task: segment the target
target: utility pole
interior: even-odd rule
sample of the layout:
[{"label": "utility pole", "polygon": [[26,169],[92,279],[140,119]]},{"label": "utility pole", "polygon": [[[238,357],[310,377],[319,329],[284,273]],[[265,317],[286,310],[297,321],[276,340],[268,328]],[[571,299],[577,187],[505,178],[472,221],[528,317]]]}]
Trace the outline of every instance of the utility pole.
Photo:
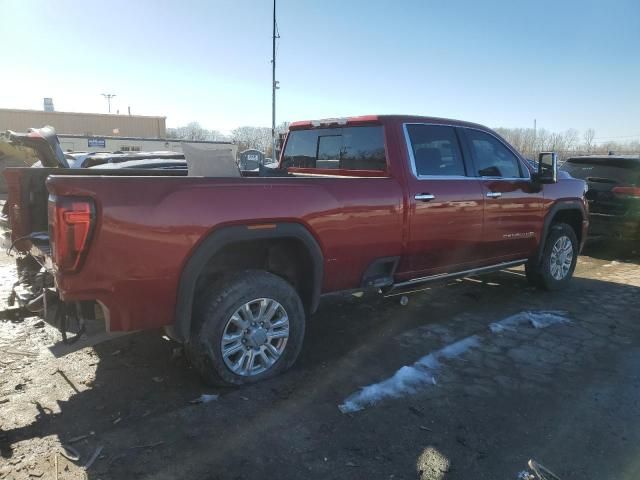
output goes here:
[{"label": "utility pole", "polygon": [[273,24],[272,47],[272,124],[272,161],[277,161],[276,156],[276,90],[279,88],[278,81],[276,81],[276,41],[279,37],[276,20],[276,0],[273,0]]},{"label": "utility pole", "polygon": [[107,99],[108,105],[108,112],[111,113],[111,99],[117,95],[115,94],[108,94],[102,93],[101,95]]}]

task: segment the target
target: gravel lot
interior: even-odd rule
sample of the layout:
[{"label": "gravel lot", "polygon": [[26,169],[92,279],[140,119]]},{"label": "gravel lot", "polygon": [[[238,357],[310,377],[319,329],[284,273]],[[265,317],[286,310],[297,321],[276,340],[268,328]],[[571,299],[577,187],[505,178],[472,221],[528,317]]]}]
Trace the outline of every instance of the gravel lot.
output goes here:
[{"label": "gravel lot", "polygon": [[[174,355],[176,345],[162,338],[162,332],[141,332],[55,359],[46,347],[58,334],[33,318],[22,323],[0,322],[0,478],[23,479],[119,479],[142,478],[167,479],[328,479],[516,479],[533,457],[564,479],[640,479],[637,449],[640,442],[640,256],[627,249],[616,251],[598,244],[580,259],[575,279],[567,291],[547,294],[528,287],[521,269],[452,282],[411,296],[409,306],[401,307],[397,298],[334,296],[325,299],[318,314],[310,320],[305,346],[297,367],[277,379],[241,389],[212,389],[204,387],[182,357]],[[12,260],[1,255],[0,278],[3,300],[13,277]],[[61,444],[71,445],[81,457],[74,462],[63,456]],[[218,398],[206,403],[189,403],[203,394],[217,394]],[[366,385],[377,385],[366,390],[374,396],[358,395]],[[338,408],[355,399],[358,408]],[[82,468],[98,452],[89,469]]]}]

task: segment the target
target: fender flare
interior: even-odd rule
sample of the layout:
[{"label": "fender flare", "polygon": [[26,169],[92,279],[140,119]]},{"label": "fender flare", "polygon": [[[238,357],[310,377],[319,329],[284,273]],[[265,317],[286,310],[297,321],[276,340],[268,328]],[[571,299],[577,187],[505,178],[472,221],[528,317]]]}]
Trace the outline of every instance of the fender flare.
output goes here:
[{"label": "fender flare", "polygon": [[310,314],[316,311],[319,303],[323,277],[324,256],[318,243],[312,234],[303,225],[296,223],[275,223],[275,228],[253,228],[249,225],[236,225],[219,228],[208,235],[193,251],[182,270],[180,277],[176,302],[175,319],[174,324],[169,327],[169,332],[177,341],[185,342],[190,338],[191,330],[192,314],[196,284],[205,265],[222,249],[232,243],[251,240],[290,238],[300,241],[306,249],[312,263],[311,277],[313,282],[311,297],[307,307]]},{"label": "fender flare", "polygon": [[535,257],[538,264],[541,260],[542,255],[544,248],[544,243],[546,240],[552,222],[554,218],[559,211],[570,210],[575,210],[580,212],[583,221],[587,219],[587,215],[583,203],[578,200],[566,200],[557,202],[550,208],[545,217],[543,227],[542,233],[537,251]]}]

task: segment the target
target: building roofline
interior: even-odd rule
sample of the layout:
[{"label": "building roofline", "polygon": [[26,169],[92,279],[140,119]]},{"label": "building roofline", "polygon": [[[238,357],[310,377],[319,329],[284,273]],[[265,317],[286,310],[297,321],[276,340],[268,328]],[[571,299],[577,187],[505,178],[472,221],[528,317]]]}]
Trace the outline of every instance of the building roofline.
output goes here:
[{"label": "building roofline", "polygon": [[78,112],[56,111],[50,112],[42,110],[22,109],[0,108],[0,112],[24,113],[53,114],[60,114],[81,116],[97,116],[102,117],[117,118],[121,117],[128,118],[145,118],[162,119],[166,120],[167,116],[156,116],[134,115],[122,114],[102,113],[82,112]]}]

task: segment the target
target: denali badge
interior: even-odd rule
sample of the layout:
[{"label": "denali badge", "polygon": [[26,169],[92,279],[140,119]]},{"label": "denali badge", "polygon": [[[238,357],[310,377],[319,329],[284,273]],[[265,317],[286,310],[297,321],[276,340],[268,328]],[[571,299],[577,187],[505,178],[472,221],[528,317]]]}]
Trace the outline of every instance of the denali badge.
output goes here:
[{"label": "denali badge", "polygon": [[535,237],[535,232],[523,232],[521,233],[513,233],[505,234],[504,233],[503,238],[512,239],[527,238],[531,238]]}]

